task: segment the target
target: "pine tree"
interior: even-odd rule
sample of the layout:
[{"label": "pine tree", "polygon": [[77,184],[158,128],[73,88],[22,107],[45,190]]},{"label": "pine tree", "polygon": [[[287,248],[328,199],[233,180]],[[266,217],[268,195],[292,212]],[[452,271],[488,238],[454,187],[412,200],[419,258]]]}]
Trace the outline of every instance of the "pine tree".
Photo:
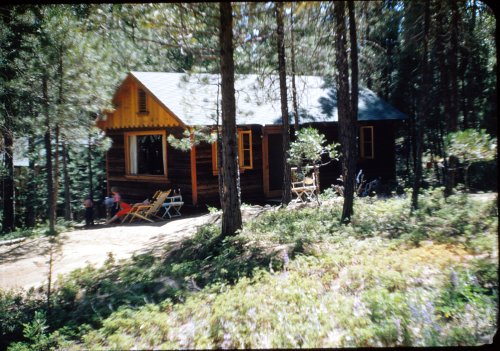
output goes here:
[{"label": "pine tree", "polygon": [[220,24],[219,28],[220,48],[221,90],[222,102],[222,148],[224,196],[223,204],[222,227],[221,236],[223,237],[235,235],[242,225],[242,220],[240,206],[240,193],[239,172],[236,135],[236,114],[234,80],[233,41],[233,21],[231,4],[226,2],[220,2]]},{"label": "pine tree", "polygon": [[337,81],[338,86],[337,93],[337,103],[340,141],[342,148],[342,174],[344,186],[344,201],[341,222],[346,223],[350,223],[353,212],[353,205],[357,158],[356,139],[358,89],[357,72],[357,44],[354,17],[354,8],[349,8],[350,33],[351,43],[351,90],[349,87],[349,66],[347,52],[347,32],[345,20],[345,3],[342,1],[334,4],[334,10],[336,29],[335,31],[336,35],[335,45],[336,49],[336,65],[338,70]]}]

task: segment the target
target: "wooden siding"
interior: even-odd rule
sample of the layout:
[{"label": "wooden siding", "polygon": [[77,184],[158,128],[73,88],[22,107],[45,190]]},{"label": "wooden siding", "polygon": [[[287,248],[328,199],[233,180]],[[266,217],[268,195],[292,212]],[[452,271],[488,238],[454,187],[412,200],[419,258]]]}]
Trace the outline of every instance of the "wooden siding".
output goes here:
[{"label": "wooden siding", "polygon": [[[262,126],[241,126],[237,128],[243,130],[248,129],[252,129],[252,141],[253,169],[240,170],[240,182],[242,202],[261,202],[264,198],[262,178]],[[213,174],[212,161],[212,145],[208,143],[200,143],[196,149],[196,159],[198,202],[200,204],[208,204],[214,206],[220,207],[220,202],[218,190],[218,176]]]},{"label": "wooden siding", "polygon": [[[339,178],[341,171],[341,161],[333,161],[326,165],[322,166],[319,170],[319,182],[320,190],[322,191],[328,188],[333,184],[338,184],[337,178]],[[338,123],[311,123],[306,125],[301,126],[301,128],[310,127],[318,129],[321,134],[325,135],[325,138],[328,144],[335,142],[339,143]],[[292,129],[292,135],[294,134]]]},{"label": "wooden siding", "polygon": [[[186,204],[193,205],[193,199],[192,188],[190,151],[183,151],[173,148],[167,143],[168,171],[168,177],[171,183],[171,188],[180,188],[183,199]],[[173,135],[178,138],[184,138],[183,132],[184,128],[177,128],[167,128],[167,135]]]},{"label": "wooden siding", "polygon": [[[359,127],[364,126],[374,126],[374,159],[366,159],[358,158],[357,171],[363,170],[365,180],[372,180],[379,177],[384,181],[395,179],[395,146],[394,121],[373,121],[358,123],[358,136],[359,134]],[[329,164],[320,168],[320,189],[322,191],[334,184],[338,184],[337,178],[341,175],[341,161],[334,161]],[[318,129],[325,137],[328,143],[334,142],[339,142],[338,124],[334,123],[311,123],[302,127],[312,127]]]},{"label": "wooden siding", "polygon": [[[152,176],[151,177],[145,176],[136,179],[126,176],[125,161],[124,130],[118,131],[108,131],[106,135],[112,139],[112,145],[107,154],[108,189],[114,186],[118,188],[124,198],[125,201],[136,202],[152,196],[156,190],[163,189],[180,188],[184,201],[188,204],[192,204],[192,193],[190,152],[181,151],[173,148],[167,143],[167,156],[168,178],[167,180]],[[167,136],[172,134],[177,137],[181,137],[183,128],[166,128]]]},{"label": "wooden siding", "polygon": [[358,168],[362,169],[365,175],[365,179],[374,179],[379,177],[384,181],[392,180],[395,179],[395,142],[394,121],[377,121],[375,122],[365,122],[359,125],[362,126],[374,126],[374,159],[366,159],[360,158],[358,161]]},{"label": "wooden siding", "polygon": [[[163,128],[177,126],[183,126],[183,123],[170,111],[151,94],[148,90],[132,77],[128,76],[117,91],[113,99],[113,103],[115,106],[115,110],[110,112],[106,112],[107,118],[105,122],[100,121],[98,124],[101,128],[106,130],[130,128],[156,128],[161,127]],[[147,113],[139,112],[138,97],[138,89],[141,88],[146,92]]]}]

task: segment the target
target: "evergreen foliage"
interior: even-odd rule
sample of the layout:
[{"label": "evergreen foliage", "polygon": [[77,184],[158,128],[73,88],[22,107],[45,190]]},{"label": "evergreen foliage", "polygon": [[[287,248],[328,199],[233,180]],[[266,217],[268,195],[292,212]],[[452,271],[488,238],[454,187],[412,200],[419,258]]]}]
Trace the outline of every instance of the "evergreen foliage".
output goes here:
[{"label": "evergreen foliage", "polygon": [[[29,227],[47,219],[46,209],[49,195],[43,177],[47,171],[46,154],[40,150],[40,137],[49,129],[54,172],[53,177],[58,216],[63,214],[59,206],[64,203],[64,212],[78,212],[80,195],[94,187],[98,201],[105,186],[100,175],[91,174],[102,172],[102,154],[91,161],[91,169],[86,170],[94,180],[82,186],[82,179],[75,184],[64,172],[64,162],[73,170],[69,156],[84,153],[88,133],[96,116],[105,108],[111,108],[111,95],[122,78],[131,70],[219,73],[217,28],[219,15],[216,4],[164,4],[1,5],[0,88],[1,101],[2,201],[3,233],[18,227]],[[447,159],[445,140],[450,128],[484,130],[495,138],[497,133],[495,17],[488,6],[476,0],[453,2],[429,1],[430,16],[427,60],[432,79],[429,88],[424,88],[421,56],[423,48],[422,3],[389,0],[356,3],[356,31],[358,39],[360,83],[373,90],[412,118],[400,128],[397,147],[399,183],[413,184],[416,159],[414,148],[416,140],[414,118],[421,108],[420,95],[424,90],[429,110],[421,128],[423,132],[421,149],[433,159],[440,157]],[[284,4],[285,57],[291,58],[292,22],[293,15],[294,74],[328,76],[336,74],[335,50],[331,40],[333,31],[332,4],[300,2],[292,5]],[[276,74],[276,29],[273,3],[239,3],[234,6],[234,53],[236,73]],[[24,151],[32,162],[26,170],[15,172],[10,149],[22,137],[30,139],[31,151]],[[444,184],[452,175],[446,162],[443,169],[435,168],[435,184]],[[484,167],[471,167],[471,179],[481,178]],[[42,90],[44,79],[47,85],[46,97]],[[297,100],[300,111],[300,93]]]}]

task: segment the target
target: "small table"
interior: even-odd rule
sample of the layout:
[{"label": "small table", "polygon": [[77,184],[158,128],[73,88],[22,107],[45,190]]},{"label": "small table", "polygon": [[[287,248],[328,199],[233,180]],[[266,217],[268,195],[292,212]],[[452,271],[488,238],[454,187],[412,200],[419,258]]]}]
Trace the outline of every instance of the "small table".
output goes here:
[{"label": "small table", "polygon": [[181,216],[180,210],[184,203],[182,200],[182,196],[180,195],[175,195],[166,198],[166,202],[163,203],[162,206],[165,210],[164,214],[163,214],[162,218],[165,218],[166,214],[170,218],[174,217]]}]

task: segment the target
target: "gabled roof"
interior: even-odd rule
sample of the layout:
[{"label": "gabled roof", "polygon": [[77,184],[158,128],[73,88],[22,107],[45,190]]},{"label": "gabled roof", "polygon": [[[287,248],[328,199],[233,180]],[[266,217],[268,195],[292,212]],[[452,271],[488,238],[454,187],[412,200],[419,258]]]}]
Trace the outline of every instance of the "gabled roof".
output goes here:
[{"label": "gabled roof", "polygon": [[[220,76],[212,74],[196,74],[153,72],[131,72],[130,74],[152,93],[160,102],[166,106],[180,119],[187,125],[211,125],[216,124],[216,118],[218,109],[220,114]],[[244,125],[256,124],[261,125],[281,124],[281,115],[279,89],[279,81],[277,76],[269,76],[265,78],[258,75],[250,74],[248,75],[237,75],[235,79],[237,124]],[[296,76],[300,123],[315,122],[327,122],[338,121],[335,88],[327,85],[322,77],[308,76]],[[358,112],[358,121],[389,120],[398,120],[408,118],[404,114],[385,102],[369,89],[361,88],[359,96]]]}]

